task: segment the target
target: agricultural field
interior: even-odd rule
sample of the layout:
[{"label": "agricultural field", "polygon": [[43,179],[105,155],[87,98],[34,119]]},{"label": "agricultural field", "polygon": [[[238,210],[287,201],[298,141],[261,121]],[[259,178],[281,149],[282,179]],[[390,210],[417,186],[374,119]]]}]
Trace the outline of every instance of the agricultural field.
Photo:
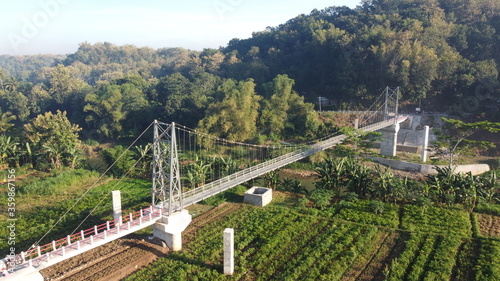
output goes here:
[{"label": "agricultural field", "polygon": [[[225,203],[198,218],[195,223],[186,230],[184,237],[184,250],[164,256],[147,267],[130,276],[125,280],[500,280],[500,240],[473,237],[467,215],[457,210],[445,209],[439,214],[439,208],[422,211],[418,208],[403,207],[400,215],[393,218],[396,222],[371,224],[358,221],[368,203],[362,202],[348,208],[350,215],[338,210],[329,217],[319,214],[305,214],[301,208],[288,208],[281,201],[264,208],[235,203]],[[232,277],[223,275],[222,233],[227,227],[235,229],[235,273]],[[407,229],[389,228],[387,224],[400,225]],[[388,213],[393,214],[394,210],[389,209]],[[355,221],[347,221],[352,217]]]}]

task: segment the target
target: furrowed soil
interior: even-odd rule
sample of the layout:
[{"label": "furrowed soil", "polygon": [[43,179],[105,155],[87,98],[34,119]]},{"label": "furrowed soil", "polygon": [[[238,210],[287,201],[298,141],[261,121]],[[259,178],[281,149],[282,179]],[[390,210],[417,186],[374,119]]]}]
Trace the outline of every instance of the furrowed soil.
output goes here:
[{"label": "furrowed soil", "polygon": [[[47,268],[41,271],[45,280],[60,281],[117,281],[148,265],[160,257],[164,256],[171,251],[158,238],[150,239],[146,236],[140,236],[132,234],[120,239],[116,240]],[[197,230],[205,224],[240,208],[240,205],[230,204],[224,203],[194,219],[183,234],[183,243],[187,243],[195,237]]]},{"label": "furrowed soil", "polygon": [[498,216],[491,215],[485,214],[478,214],[478,222],[481,234],[481,236],[486,237],[500,237],[500,217]]}]

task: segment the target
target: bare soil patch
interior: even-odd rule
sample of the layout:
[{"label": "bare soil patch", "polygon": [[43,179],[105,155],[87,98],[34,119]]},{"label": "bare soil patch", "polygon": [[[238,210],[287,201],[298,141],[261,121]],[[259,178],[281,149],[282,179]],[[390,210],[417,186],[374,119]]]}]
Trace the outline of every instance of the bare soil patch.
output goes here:
[{"label": "bare soil patch", "polygon": [[478,222],[481,236],[486,237],[500,237],[500,217],[498,216],[491,215],[485,214],[478,214]]},{"label": "bare soil patch", "polygon": [[[40,272],[46,280],[63,280],[67,281],[72,280],[99,280],[114,281],[120,280],[157,259],[157,258],[165,255],[169,252],[168,248],[160,246],[161,242],[156,239],[148,241],[143,239],[135,238],[122,238],[111,242],[43,270]],[[135,235],[131,235],[127,237],[132,237]]]}]

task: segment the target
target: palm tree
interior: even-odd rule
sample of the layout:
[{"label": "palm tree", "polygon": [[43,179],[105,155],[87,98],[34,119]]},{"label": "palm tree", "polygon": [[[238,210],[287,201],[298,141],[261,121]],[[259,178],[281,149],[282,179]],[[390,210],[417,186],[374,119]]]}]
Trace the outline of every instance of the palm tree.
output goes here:
[{"label": "palm tree", "polygon": [[4,80],[6,78],[7,74],[5,70],[1,69],[0,70],[0,82],[1,90],[4,91],[5,91]]},{"label": "palm tree", "polygon": [[5,83],[5,90],[12,92],[16,91],[18,89],[19,83],[16,78],[13,77],[9,77]]},{"label": "palm tree", "polygon": [[10,122],[16,119],[16,116],[14,115],[9,111],[2,113],[1,107],[0,109],[0,134],[2,134],[12,127],[13,126],[15,126]]},{"label": "palm tree", "polygon": [[1,169],[4,169],[7,162],[6,159],[8,157],[13,157],[16,152],[18,143],[14,142],[10,136],[2,135],[0,135],[0,165]]},{"label": "palm tree", "polygon": [[149,143],[145,145],[139,145],[135,147],[135,151],[140,159],[140,166],[139,168],[141,173],[144,175],[148,174],[150,172],[148,168],[151,164],[152,160],[151,154],[148,152],[152,149],[152,145],[153,144]]}]

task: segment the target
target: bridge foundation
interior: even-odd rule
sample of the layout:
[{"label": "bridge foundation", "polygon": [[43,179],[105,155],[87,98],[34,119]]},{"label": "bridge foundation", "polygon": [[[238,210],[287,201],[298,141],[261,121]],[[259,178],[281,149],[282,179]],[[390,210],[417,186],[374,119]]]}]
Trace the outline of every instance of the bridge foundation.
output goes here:
[{"label": "bridge foundation", "polygon": [[382,134],[382,138],[380,149],[380,154],[386,156],[396,156],[397,140],[397,135],[400,128],[400,124],[396,124],[382,129],[380,131]]},{"label": "bridge foundation", "polygon": [[155,224],[153,228],[153,236],[161,239],[166,242],[167,246],[173,251],[178,251],[182,249],[182,231],[184,231],[191,221],[192,217],[187,210],[183,210],[173,214],[169,216],[165,215],[159,220]]},{"label": "bridge foundation", "polygon": [[15,272],[11,274],[4,278],[0,278],[1,280],[10,281],[8,280],[15,281],[22,281],[26,280],[33,281],[44,281],[44,277],[41,275],[39,271],[32,267],[28,267],[21,270]]}]

